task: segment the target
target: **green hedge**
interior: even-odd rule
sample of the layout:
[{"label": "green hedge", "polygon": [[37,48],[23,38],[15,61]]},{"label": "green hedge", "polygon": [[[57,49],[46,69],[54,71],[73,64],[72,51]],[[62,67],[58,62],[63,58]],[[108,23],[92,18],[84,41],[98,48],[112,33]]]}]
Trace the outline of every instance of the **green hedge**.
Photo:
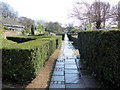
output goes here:
[{"label": "green hedge", "polygon": [[87,65],[90,69],[96,73],[97,77],[101,80],[103,85],[105,85],[105,87],[120,87],[120,31],[113,31],[115,30],[107,31],[102,31],[96,30],[98,31],[90,31],[80,32],[78,35],[79,45],[81,58],[85,59],[87,61]]},{"label": "green hedge", "polygon": [[19,43],[21,43],[33,40],[40,38],[52,38],[54,36],[49,36],[43,35],[39,36],[41,35],[30,35],[26,36],[7,36],[6,38],[9,40]]},{"label": "green hedge", "polygon": [[79,44],[78,39],[78,35],[70,34],[68,34],[68,37],[70,41],[73,41],[73,45],[74,44],[77,49]]},{"label": "green hedge", "polygon": [[65,34],[64,33],[62,34],[55,34],[58,36],[62,36],[62,40],[64,40]]},{"label": "green hedge", "polygon": [[[3,40],[2,45],[3,45],[2,50],[2,75],[3,81],[10,81],[10,80],[14,81],[18,83],[27,83],[29,82],[37,76],[40,71],[40,70],[48,59],[51,54],[53,53],[56,48],[56,44],[61,41],[61,37],[55,37],[51,38],[41,38],[34,40],[18,44],[14,42],[7,40]],[[58,40],[58,42],[55,41]]]},{"label": "green hedge", "polygon": [[26,42],[31,40],[35,40],[37,38],[33,38],[29,37],[31,38],[27,37],[23,36],[25,37],[17,37],[13,36],[9,36],[5,38],[9,39],[7,40],[11,40],[15,42],[20,43]]}]

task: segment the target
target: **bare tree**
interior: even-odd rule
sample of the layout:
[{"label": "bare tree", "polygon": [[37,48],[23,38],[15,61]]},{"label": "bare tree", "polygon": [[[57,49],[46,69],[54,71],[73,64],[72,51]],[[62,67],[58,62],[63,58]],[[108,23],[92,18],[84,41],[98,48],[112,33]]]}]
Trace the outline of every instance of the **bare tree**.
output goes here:
[{"label": "bare tree", "polygon": [[45,24],[45,26],[49,32],[62,32],[63,29],[60,23],[56,22],[49,22]]},{"label": "bare tree", "polygon": [[31,25],[34,25],[34,20],[31,19],[26,17],[20,17],[18,20],[19,24],[20,23],[27,28],[31,28]]},{"label": "bare tree", "polygon": [[66,28],[69,33],[73,28],[74,28],[73,23],[68,23],[67,25],[66,23]]},{"label": "bare tree", "polygon": [[120,0],[118,3],[118,27],[120,30]]},{"label": "bare tree", "polygon": [[88,21],[89,24],[94,22],[96,24],[96,28],[99,29],[101,28],[101,24],[104,23],[103,26],[104,27],[105,27],[105,23],[108,18],[109,20],[110,12],[110,4],[107,2],[102,2],[98,0],[99,1],[95,1],[91,4],[90,4],[86,2],[81,2],[83,3],[77,2],[73,8],[73,12],[72,15],[71,13],[72,17],[76,17],[78,19],[82,21],[85,20],[83,21]]},{"label": "bare tree", "polygon": [[18,12],[13,9],[10,5],[4,2],[0,2],[0,6],[2,15],[2,17],[7,18],[11,18],[15,20],[19,19],[18,18]]},{"label": "bare tree", "polygon": [[112,5],[111,12],[111,17],[113,20],[114,21],[118,21],[118,11],[119,13],[118,8],[118,4],[113,6]]}]

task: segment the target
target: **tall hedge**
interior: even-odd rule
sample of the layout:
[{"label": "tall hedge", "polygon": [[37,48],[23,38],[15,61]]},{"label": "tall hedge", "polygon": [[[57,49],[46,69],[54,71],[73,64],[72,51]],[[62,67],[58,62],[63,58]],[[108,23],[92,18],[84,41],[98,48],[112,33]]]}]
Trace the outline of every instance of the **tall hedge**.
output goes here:
[{"label": "tall hedge", "polygon": [[62,34],[55,34],[58,36],[62,36],[62,40],[64,40],[65,34],[64,33]]},{"label": "tall hedge", "polygon": [[68,34],[68,37],[70,41],[73,41],[73,43],[75,46],[75,48],[80,48],[78,46],[79,44],[78,39],[78,35],[74,34],[76,35],[72,34]]},{"label": "tall hedge", "polygon": [[95,72],[97,76],[101,81],[104,86],[107,87],[120,87],[120,31],[101,31],[97,30],[99,31],[89,31],[81,32],[78,34],[78,38],[80,51],[81,58],[85,59],[87,62],[87,66],[91,68],[91,70]]},{"label": "tall hedge", "polygon": [[11,80],[16,82],[17,83],[27,83],[29,82],[36,77],[45,63],[48,59],[51,54],[53,53],[56,48],[56,40],[58,39],[60,43],[61,40],[59,36],[59,38],[41,38],[34,40],[18,44],[8,40],[3,40],[2,55],[2,75],[3,81],[9,81]]}]

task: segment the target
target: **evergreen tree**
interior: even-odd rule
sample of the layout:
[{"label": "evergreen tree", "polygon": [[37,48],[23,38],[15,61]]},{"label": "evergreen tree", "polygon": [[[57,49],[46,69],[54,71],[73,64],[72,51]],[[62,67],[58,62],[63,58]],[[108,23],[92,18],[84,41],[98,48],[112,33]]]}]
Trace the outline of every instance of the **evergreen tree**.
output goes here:
[{"label": "evergreen tree", "polygon": [[34,25],[32,25],[31,28],[31,34],[34,35]]}]

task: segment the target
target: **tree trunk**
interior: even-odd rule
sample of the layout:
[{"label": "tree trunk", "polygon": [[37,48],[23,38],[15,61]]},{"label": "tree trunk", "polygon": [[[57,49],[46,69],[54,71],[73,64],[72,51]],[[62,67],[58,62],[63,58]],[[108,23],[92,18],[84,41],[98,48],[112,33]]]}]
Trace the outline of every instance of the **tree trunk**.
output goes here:
[{"label": "tree trunk", "polygon": [[120,30],[120,0],[118,3],[118,27]]},{"label": "tree trunk", "polygon": [[97,21],[96,24],[96,29],[101,29],[101,21]]},{"label": "tree trunk", "polygon": [[103,27],[105,30],[105,19],[103,22]]}]

